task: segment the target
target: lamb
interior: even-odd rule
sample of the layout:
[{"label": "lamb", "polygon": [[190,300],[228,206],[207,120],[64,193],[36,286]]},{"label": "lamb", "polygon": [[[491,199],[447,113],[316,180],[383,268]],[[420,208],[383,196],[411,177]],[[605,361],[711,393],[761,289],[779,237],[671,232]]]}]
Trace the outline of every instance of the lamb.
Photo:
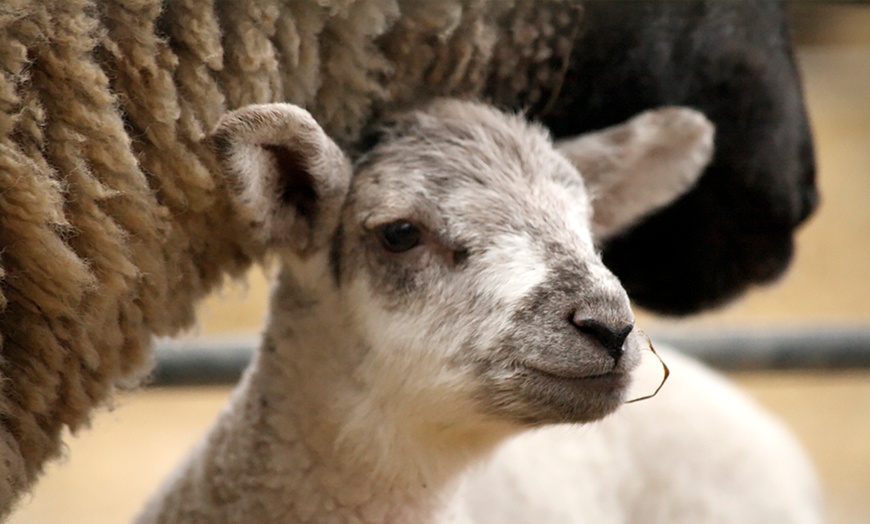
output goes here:
[{"label": "lamb", "polygon": [[251,225],[251,235],[277,254],[281,266],[261,347],[213,429],[145,510],[138,523],[301,522],[368,523],[699,523],[819,523],[818,497],[812,471],[788,432],[716,375],[674,352],[664,353],[675,378],[657,399],[623,408],[631,378],[646,343],[636,326],[625,290],[601,261],[596,245],[690,188],[710,157],[713,128],[697,111],[669,107],[639,115],[623,125],[554,145],[541,128],[477,103],[442,99],[397,117],[371,135],[367,149],[352,162],[304,110],[288,104],[252,105],[224,116],[212,137],[236,193],[237,210]]},{"label": "lamb", "polygon": [[[232,211],[213,153],[200,142],[224,112],[252,103],[290,102],[307,107],[340,145],[355,142],[361,128],[398,107],[436,96],[475,96],[513,109],[524,108],[563,139],[608,126],[652,106],[692,103],[717,121],[720,146],[702,182],[677,202],[603,245],[607,261],[637,298],[653,309],[684,313],[713,305],[779,273],[790,257],[793,230],[814,205],[812,148],[781,7],[769,2],[650,3],[624,14],[617,3],[581,1],[418,0],[3,0],[0,5],[0,358],[0,519],[34,483],[46,461],[61,454],[61,431],[84,429],[94,408],[109,400],[115,388],[135,386],[151,367],[151,336],[172,336],[194,324],[196,303],[228,277],[238,277],[263,256]],[[679,244],[638,265],[638,253],[651,253],[650,242]],[[746,193],[759,198],[746,208]]]}]

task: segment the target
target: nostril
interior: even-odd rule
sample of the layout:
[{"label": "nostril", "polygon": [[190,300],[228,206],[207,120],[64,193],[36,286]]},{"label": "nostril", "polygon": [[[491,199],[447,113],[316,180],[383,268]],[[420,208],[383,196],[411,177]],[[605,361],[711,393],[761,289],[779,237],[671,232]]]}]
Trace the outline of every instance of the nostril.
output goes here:
[{"label": "nostril", "polygon": [[633,323],[618,326],[613,326],[593,318],[578,318],[574,315],[571,321],[578,331],[600,343],[614,360],[619,360],[624,351],[624,344],[633,327]]}]

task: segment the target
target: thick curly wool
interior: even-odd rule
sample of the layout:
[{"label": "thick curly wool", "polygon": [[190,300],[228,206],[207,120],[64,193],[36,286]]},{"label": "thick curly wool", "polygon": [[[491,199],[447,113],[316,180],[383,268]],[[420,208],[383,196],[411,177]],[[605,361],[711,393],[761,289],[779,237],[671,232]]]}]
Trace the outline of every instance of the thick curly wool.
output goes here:
[{"label": "thick curly wool", "polygon": [[[340,143],[352,143],[364,124],[391,106],[413,103],[423,95],[480,95],[492,85],[495,98],[536,105],[543,100],[537,83],[552,83],[571,46],[561,30],[577,19],[580,10],[483,1],[424,3],[383,0],[284,2],[264,0],[229,2],[183,0],[7,0],[0,8],[0,334],[2,341],[0,409],[0,515],[37,477],[45,460],[58,454],[62,427],[75,431],[87,423],[90,410],[108,398],[113,388],[133,382],[148,369],[150,336],[174,334],[194,322],[194,302],[220,283],[224,275],[239,275],[263,250],[248,240],[231,209],[212,152],[202,139],[228,109],[251,103],[290,101],[307,107]],[[517,27],[505,22],[515,16]]]}]

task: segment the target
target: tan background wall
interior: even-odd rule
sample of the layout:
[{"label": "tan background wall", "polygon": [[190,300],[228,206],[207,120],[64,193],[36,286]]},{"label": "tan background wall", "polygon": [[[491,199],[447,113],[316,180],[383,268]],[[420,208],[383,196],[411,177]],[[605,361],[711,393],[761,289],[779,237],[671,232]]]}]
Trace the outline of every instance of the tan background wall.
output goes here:
[{"label": "tan background wall", "polygon": [[[817,141],[820,183],[823,201],[820,211],[799,234],[797,256],[791,272],[777,285],[750,293],[744,300],[721,311],[691,320],[688,325],[763,326],[870,325],[870,155],[870,7],[826,6],[798,10],[798,26],[803,43],[798,57],[805,76],[807,97]],[[114,408],[98,415],[91,429],[68,441],[67,459],[48,468],[48,474],[10,522],[14,524],[51,523],[55,522],[99,524],[129,521],[148,496],[210,424],[230,390],[226,388],[145,390],[121,397]],[[752,373],[733,376],[758,399],[785,419],[803,440],[819,468],[825,487],[832,524],[870,523],[870,383],[870,371],[843,373]],[[264,315],[267,291],[264,276],[256,272],[245,286],[231,286],[202,306],[202,323],[196,334],[209,336],[257,330]],[[686,323],[643,316],[644,324],[660,326]]]}]

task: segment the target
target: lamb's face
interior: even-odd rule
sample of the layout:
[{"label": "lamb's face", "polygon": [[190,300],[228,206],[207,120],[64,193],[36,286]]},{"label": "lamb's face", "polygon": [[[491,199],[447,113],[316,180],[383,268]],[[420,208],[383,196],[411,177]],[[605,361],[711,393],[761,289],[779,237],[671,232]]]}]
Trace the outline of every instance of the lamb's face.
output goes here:
[{"label": "lamb's face", "polygon": [[[354,167],[305,110],[284,103],[250,106],[224,116],[212,137],[235,192],[238,212],[250,221],[252,237],[284,254],[288,271],[311,292],[330,294],[330,323],[340,316],[344,339],[354,341],[350,362],[357,364],[351,380],[367,390],[360,402],[375,403],[358,411],[363,418],[387,406],[420,429],[457,430],[485,422],[511,425],[594,420],[614,410],[623,400],[639,345],[627,297],[617,280],[601,263],[591,235],[611,235],[684,192],[697,178],[710,156],[712,129],[704,117],[689,109],[669,108],[642,114],[622,125],[560,144],[561,156],[542,130],[478,104],[442,101],[396,119]],[[591,203],[583,178],[595,197]]]},{"label": "lamb's face", "polygon": [[638,354],[633,315],[619,282],[601,263],[590,233],[591,207],[579,173],[553,146],[544,132],[519,120],[481,106],[444,101],[425,112],[403,116],[357,165],[332,252],[332,264],[346,307],[368,349],[365,357],[379,388],[389,388],[397,398],[412,398],[427,413],[475,413],[527,424],[563,421],[581,422],[601,418],[621,404]]}]

